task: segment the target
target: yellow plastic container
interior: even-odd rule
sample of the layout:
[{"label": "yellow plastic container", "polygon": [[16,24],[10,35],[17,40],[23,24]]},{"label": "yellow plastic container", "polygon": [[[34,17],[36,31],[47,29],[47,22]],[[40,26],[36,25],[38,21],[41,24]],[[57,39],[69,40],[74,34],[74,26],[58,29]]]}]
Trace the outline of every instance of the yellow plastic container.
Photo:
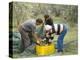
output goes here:
[{"label": "yellow plastic container", "polygon": [[52,44],[43,46],[36,45],[36,54],[40,56],[43,56],[53,54],[55,53],[55,48],[54,44]]}]

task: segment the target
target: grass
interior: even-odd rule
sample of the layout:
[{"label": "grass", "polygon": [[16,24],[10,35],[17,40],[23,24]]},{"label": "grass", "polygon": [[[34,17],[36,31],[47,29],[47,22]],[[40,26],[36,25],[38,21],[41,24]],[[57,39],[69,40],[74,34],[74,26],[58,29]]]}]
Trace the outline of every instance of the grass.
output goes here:
[{"label": "grass", "polygon": [[[77,27],[74,27],[70,29],[64,39],[64,44],[65,48],[64,46],[64,51],[62,55],[71,55],[78,54],[78,45],[76,44],[78,44],[77,40],[78,42],[77,35]],[[36,55],[34,51],[34,47],[35,46],[31,47],[28,49],[27,49],[22,53],[14,52],[13,56],[14,58],[18,58],[31,57],[40,57]],[[54,42],[55,44],[58,43],[56,42],[58,37],[56,36],[55,35]],[[49,56],[53,56],[57,55],[57,53],[58,52],[54,52],[56,53]],[[16,51],[20,51],[18,50],[16,49]],[[18,35],[19,35],[19,34],[18,33]]]}]

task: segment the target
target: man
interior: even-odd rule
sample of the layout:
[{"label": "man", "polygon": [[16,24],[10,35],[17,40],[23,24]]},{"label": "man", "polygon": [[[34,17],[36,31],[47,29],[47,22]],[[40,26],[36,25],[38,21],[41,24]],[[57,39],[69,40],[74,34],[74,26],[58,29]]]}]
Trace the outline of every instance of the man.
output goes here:
[{"label": "man", "polygon": [[32,39],[35,38],[35,41],[38,43],[36,44],[40,43],[41,38],[39,36],[35,31],[36,31],[36,26],[42,26],[43,22],[42,19],[35,19],[37,20],[31,19],[33,20],[28,20],[23,23],[19,26],[19,31],[21,35],[21,52],[23,52],[26,48],[32,44]]}]

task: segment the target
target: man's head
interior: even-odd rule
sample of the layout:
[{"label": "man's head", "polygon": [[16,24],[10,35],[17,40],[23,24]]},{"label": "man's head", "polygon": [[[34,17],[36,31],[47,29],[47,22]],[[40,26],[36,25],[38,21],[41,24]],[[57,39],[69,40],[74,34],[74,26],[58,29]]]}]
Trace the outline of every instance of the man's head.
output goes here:
[{"label": "man's head", "polygon": [[37,19],[36,20],[36,25],[40,25],[43,24],[43,20],[39,18]]}]

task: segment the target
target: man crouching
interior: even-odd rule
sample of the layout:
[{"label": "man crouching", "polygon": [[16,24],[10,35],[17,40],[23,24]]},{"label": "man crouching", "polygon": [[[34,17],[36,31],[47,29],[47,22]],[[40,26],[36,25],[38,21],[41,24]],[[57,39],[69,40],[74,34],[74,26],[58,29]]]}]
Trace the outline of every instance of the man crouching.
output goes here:
[{"label": "man crouching", "polygon": [[20,49],[21,47],[21,51],[22,53],[25,49],[26,48],[32,44],[32,39],[34,38],[38,44],[41,40],[41,39],[37,34],[35,31],[36,30],[36,26],[38,26],[42,24],[43,24],[43,23],[42,19],[35,19],[37,20],[31,19],[33,20],[28,20],[23,23],[19,26],[19,31],[21,35],[21,44]]}]

